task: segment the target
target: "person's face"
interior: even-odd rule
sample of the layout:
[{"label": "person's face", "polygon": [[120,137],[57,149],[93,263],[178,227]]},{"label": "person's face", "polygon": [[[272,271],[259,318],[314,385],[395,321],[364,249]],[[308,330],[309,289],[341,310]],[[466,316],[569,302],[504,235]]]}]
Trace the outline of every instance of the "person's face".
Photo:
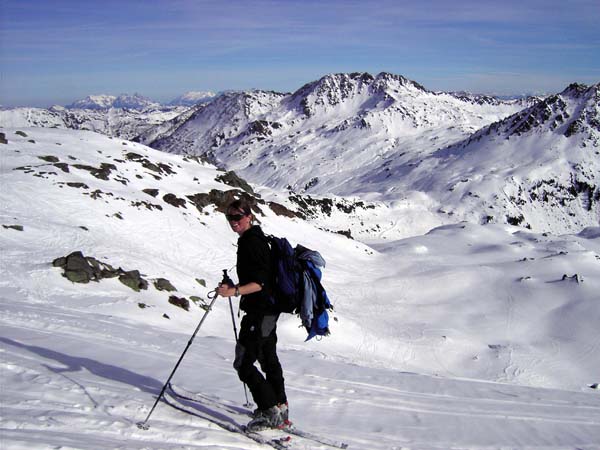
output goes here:
[{"label": "person's face", "polygon": [[251,227],[251,215],[249,215],[240,210],[232,209],[227,211],[226,217],[232,230],[240,235],[242,234]]}]

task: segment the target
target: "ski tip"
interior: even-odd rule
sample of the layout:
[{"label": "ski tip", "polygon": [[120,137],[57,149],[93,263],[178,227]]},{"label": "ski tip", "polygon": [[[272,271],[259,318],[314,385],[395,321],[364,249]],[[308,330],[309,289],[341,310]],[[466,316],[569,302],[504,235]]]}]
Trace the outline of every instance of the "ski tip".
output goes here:
[{"label": "ski tip", "polygon": [[291,444],[292,439],[291,436],[285,436],[280,438],[274,439],[270,442],[272,442],[282,447],[288,449]]}]

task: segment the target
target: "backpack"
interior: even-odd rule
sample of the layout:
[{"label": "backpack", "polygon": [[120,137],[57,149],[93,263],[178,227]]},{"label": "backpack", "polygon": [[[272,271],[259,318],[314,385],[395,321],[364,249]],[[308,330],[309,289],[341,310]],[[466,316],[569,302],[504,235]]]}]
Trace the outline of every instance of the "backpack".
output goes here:
[{"label": "backpack", "polygon": [[293,248],[287,239],[270,235],[266,236],[270,249],[273,281],[271,286],[270,299],[278,312],[290,313],[299,315],[308,335],[306,341],[316,336],[325,336],[330,334],[328,326],[328,311],[333,309],[325,290],[320,282],[322,274],[320,268],[325,266],[325,261],[319,253],[299,245]]}]

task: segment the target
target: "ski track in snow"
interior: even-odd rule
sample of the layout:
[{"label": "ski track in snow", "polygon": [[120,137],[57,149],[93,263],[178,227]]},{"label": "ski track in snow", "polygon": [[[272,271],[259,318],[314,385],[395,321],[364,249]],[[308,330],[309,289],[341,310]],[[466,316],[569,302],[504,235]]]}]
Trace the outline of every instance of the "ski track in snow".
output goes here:
[{"label": "ski track in snow", "polygon": [[[320,250],[328,262],[323,279],[336,309],[331,315],[332,336],[307,343],[295,317],[285,315],[279,322],[280,354],[287,383],[292,420],[302,429],[348,443],[351,449],[405,449],[421,450],[478,449],[594,450],[600,448],[600,396],[586,385],[600,381],[597,293],[600,289],[600,244],[596,235],[545,236],[506,226],[446,225],[422,235],[394,242],[383,240],[368,246],[312,228],[309,224],[278,217],[267,211],[261,220],[267,230]],[[175,295],[205,297],[235,259],[235,239],[218,213],[200,214],[189,205],[184,211],[138,192],[149,186],[181,196],[226,187],[214,181],[215,170],[130,143],[125,150],[121,143],[85,132],[27,129],[28,138],[10,137],[1,157],[1,224],[24,226],[24,231],[0,228],[1,261],[0,272],[0,449],[257,449],[265,447],[160,402],[149,421],[150,430],[139,430],[135,424],[144,419],[205,310],[193,304],[188,313],[166,302],[168,295],[152,289],[136,293],[113,278],[86,284],[70,284],[50,262],[75,250],[127,269],[138,269],[150,279],[164,275],[179,288]],[[243,404],[243,390],[232,368],[234,341],[228,303],[218,301],[174,377],[175,383],[233,406]],[[44,180],[12,168],[42,162],[35,156],[53,154],[69,164],[68,154],[77,157],[77,162],[96,166],[107,157],[121,159],[123,151],[133,151],[174,166],[178,174],[150,180],[138,164],[117,164],[120,176],[128,172],[129,185],[97,179],[83,171],[59,172]],[[96,200],[55,182],[80,181],[115,196]],[[163,211],[148,212],[131,206],[129,202],[140,198],[163,206]],[[291,448],[327,449],[293,438]],[[563,273],[582,275],[583,282],[561,280]],[[111,217],[118,210],[125,220]],[[206,279],[206,288],[194,279]]]}]

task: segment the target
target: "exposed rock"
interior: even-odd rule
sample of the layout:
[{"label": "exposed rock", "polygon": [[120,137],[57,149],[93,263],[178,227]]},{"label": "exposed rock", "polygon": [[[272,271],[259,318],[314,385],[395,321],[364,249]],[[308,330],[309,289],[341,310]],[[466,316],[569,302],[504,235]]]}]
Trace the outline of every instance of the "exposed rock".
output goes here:
[{"label": "exposed rock", "polygon": [[1,225],[6,229],[13,229],[19,231],[24,231],[24,229],[22,225]]},{"label": "exposed rock", "polygon": [[159,193],[159,191],[160,190],[156,189],[146,188],[148,189],[144,189],[141,191],[153,197],[157,197]]},{"label": "exposed rock", "polygon": [[80,164],[76,164],[72,166],[74,167],[83,170],[89,171],[96,178],[104,180],[108,180],[110,173],[114,170],[116,170],[116,166],[112,164],[108,163],[101,163],[100,167],[98,168],[86,165]]},{"label": "exposed rock", "polygon": [[330,216],[333,208],[333,201],[328,198],[318,199],[308,196],[292,195],[288,199],[299,206],[301,210],[298,214],[303,218],[306,218],[321,213]]},{"label": "exposed rock", "polygon": [[271,122],[263,120],[257,120],[248,124],[248,127],[246,132],[248,135],[252,134],[257,135],[268,136],[272,135],[274,129],[278,129],[282,128],[282,124],[277,122]]},{"label": "exposed rock", "polygon": [[66,182],[67,186],[75,188],[79,188],[88,189],[90,188],[84,183],[78,182]]},{"label": "exposed rock", "polygon": [[188,299],[182,297],[170,296],[168,302],[169,300],[169,303],[179,307],[185,310],[185,311],[189,311],[190,304]]},{"label": "exposed rock", "polygon": [[59,257],[52,262],[53,266],[62,268],[64,270],[63,274],[66,278],[75,283],[87,283],[91,281],[98,281],[105,278],[113,278],[118,276],[120,281],[127,286],[138,292],[142,289],[147,289],[148,285],[147,281],[142,278],[138,270],[126,271],[120,268],[116,269],[109,264],[100,261],[93,257],[85,257],[81,251],[76,251],[64,257]]},{"label": "exposed rock", "polygon": [[224,213],[228,205],[234,200],[241,199],[248,201],[254,211],[262,214],[262,212],[258,206],[259,202],[264,204],[264,201],[257,198],[245,192],[237,190],[222,191],[214,189],[207,193],[200,193],[192,195],[188,195],[187,197],[201,213],[203,208],[209,205],[215,205],[218,212]]},{"label": "exposed rock", "polygon": [[155,280],[154,279],[153,284],[156,289],[160,291],[169,291],[167,292],[177,291],[177,289],[172,285],[170,281],[164,278],[159,278]]},{"label": "exposed rock", "polygon": [[48,156],[38,156],[38,158],[44,161],[52,163],[57,163],[60,161],[58,157],[50,155],[46,155]]},{"label": "exposed rock", "polygon": [[130,152],[125,155],[126,159],[136,162],[140,163],[143,167],[149,170],[162,174],[170,175],[175,173],[168,164],[162,163],[153,163],[147,158],[134,152]]},{"label": "exposed rock", "polygon": [[103,263],[92,257],[85,257],[81,251],[76,251],[66,256],[55,259],[52,263],[54,267],[60,267],[64,270],[63,275],[72,282],[81,283],[87,283],[90,281],[98,281],[103,278],[110,278],[118,275],[121,269],[115,269],[108,264]]},{"label": "exposed rock", "polygon": [[289,217],[290,218],[299,217],[299,214],[295,212],[290,210],[286,207],[285,206],[275,202],[269,202],[268,205],[275,214],[279,216]]},{"label": "exposed rock", "polygon": [[68,164],[59,162],[55,163],[53,165],[58,168],[62,171],[66,173],[68,173],[70,172]]},{"label": "exposed rock", "polygon": [[121,282],[135,291],[138,292],[141,290],[146,290],[148,287],[148,282],[142,278],[138,270],[132,270],[123,273],[119,278]]},{"label": "exposed rock", "polygon": [[175,207],[181,207],[186,208],[185,204],[187,200],[178,197],[172,193],[168,193],[163,196],[163,201]]},{"label": "exposed rock", "polygon": [[222,175],[218,176],[215,180],[221,182],[230,186],[240,188],[254,196],[254,192],[250,185],[243,179],[238,176],[234,171],[230,171]]},{"label": "exposed rock", "polygon": [[335,232],[338,234],[340,234],[350,239],[353,239],[353,237],[351,233],[351,230],[340,230]]},{"label": "exposed rock", "polygon": [[150,203],[145,201],[138,201],[136,202],[131,202],[131,205],[139,208],[143,206],[144,207],[149,210],[153,210],[156,209],[162,211],[163,209],[161,205],[155,204]]}]

